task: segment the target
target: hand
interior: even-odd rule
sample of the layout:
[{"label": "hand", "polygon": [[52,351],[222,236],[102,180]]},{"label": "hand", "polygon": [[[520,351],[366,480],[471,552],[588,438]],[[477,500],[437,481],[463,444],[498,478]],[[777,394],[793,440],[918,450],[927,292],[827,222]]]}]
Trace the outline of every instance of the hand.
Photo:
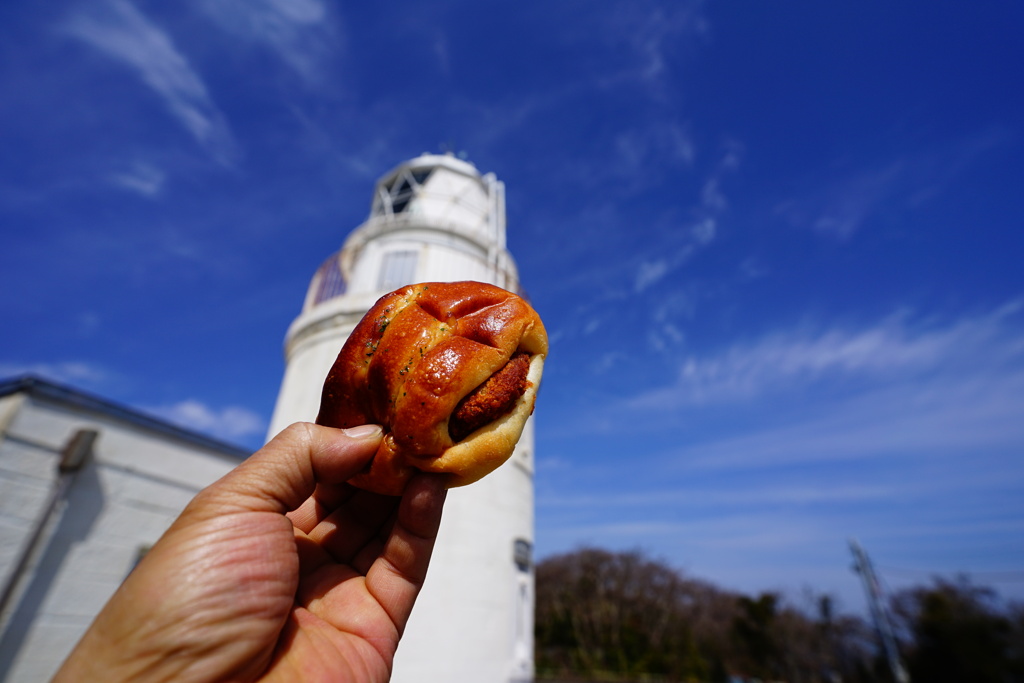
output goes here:
[{"label": "hand", "polygon": [[341,430],[303,423],[292,426],[223,478],[198,494],[112,597],[58,673],[55,681],[209,681],[232,680],[331,681],[386,681],[390,676],[394,653],[425,575],[440,521],[445,492],[442,479],[434,474],[414,477],[400,499],[357,490],[343,483],[370,461],[381,439],[381,430],[372,426]]}]

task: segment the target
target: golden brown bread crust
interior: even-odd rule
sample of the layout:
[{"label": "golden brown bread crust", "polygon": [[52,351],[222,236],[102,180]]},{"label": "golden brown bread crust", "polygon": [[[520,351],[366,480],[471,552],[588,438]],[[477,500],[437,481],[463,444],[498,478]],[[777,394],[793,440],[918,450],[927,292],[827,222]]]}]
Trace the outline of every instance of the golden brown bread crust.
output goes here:
[{"label": "golden brown bread crust", "polygon": [[[418,284],[404,287],[379,299],[350,334],[325,382],[317,424],[344,428],[370,423],[383,425],[386,435],[369,469],[351,480],[356,486],[397,496],[416,470],[448,473],[450,487],[473,483],[508,459],[533,408],[548,345],[546,332],[538,315],[523,299],[494,285],[472,282]],[[453,440],[448,424],[459,403],[509,364],[511,357],[524,353],[528,360],[525,377],[515,370],[513,379],[491,384],[494,396],[480,400],[469,412],[487,414],[486,424],[472,423],[469,435]],[[492,407],[481,407],[480,403],[506,403],[506,414]],[[467,420],[457,417],[455,433],[458,437]],[[509,391],[523,393],[509,401]]]}]

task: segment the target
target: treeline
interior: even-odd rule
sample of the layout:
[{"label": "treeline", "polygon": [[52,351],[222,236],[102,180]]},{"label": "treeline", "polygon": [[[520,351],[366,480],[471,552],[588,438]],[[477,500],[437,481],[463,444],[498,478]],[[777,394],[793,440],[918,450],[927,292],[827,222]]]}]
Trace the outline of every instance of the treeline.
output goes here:
[{"label": "treeline", "polygon": [[[686,577],[678,571],[639,552],[615,553],[591,547],[540,561],[536,574],[535,654],[538,680],[606,681],[725,682],[736,678],[786,681],[790,683],[852,683],[893,680],[870,623],[856,616],[836,614],[829,596],[811,596],[801,609],[786,602],[778,594],[766,593],[753,597],[725,591],[707,582]],[[992,591],[960,578],[902,591],[892,596],[891,610],[902,660],[913,682],[1024,683],[1024,605],[1001,603]]]}]

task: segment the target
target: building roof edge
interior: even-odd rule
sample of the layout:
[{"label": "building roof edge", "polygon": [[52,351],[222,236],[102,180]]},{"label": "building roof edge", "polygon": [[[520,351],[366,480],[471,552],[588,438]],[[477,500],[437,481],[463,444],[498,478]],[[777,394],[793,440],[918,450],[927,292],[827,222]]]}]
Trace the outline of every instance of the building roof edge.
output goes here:
[{"label": "building roof edge", "polygon": [[26,374],[7,379],[0,379],[0,398],[19,393],[119,419],[138,427],[228,456],[242,460],[252,454],[249,449],[204,435],[102,397],[31,374]]}]

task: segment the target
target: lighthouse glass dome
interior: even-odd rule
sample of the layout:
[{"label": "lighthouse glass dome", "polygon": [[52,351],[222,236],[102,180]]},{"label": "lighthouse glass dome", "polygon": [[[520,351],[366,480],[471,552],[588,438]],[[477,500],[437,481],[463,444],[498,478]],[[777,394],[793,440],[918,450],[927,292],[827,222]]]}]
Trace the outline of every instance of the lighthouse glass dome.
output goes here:
[{"label": "lighthouse glass dome", "polygon": [[489,178],[481,175],[473,165],[449,155],[423,155],[402,165],[387,174],[377,183],[370,220],[428,221],[470,233],[479,232],[478,238],[490,237],[487,233],[494,227],[489,220],[492,214],[493,200]]},{"label": "lighthouse glass dome", "polygon": [[308,313],[346,295],[379,295],[413,282],[450,280],[455,277],[489,282],[513,291],[519,291],[518,275],[513,260],[505,249],[504,186],[493,174],[481,174],[472,164],[450,155],[426,154],[405,162],[383,175],[376,184],[368,218],[347,239],[342,249],[325,260],[312,279],[303,310]]}]

